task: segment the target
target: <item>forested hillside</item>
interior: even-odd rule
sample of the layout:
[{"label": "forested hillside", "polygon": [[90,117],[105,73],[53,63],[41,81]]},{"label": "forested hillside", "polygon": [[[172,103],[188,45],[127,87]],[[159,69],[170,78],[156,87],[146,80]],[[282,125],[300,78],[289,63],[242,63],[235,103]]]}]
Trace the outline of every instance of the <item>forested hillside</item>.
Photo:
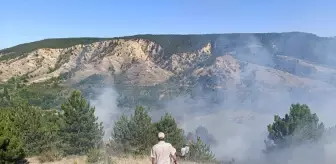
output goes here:
[{"label": "forested hillside", "polygon": [[119,94],[118,105],[122,107],[134,107],[138,104],[145,104],[152,108],[161,108],[165,101],[180,96],[188,95],[194,98],[207,98],[208,103],[218,103],[233,97],[239,103],[254,105],[261,98],[271,101],[277,97],[276,93],[284,95],[288,94],[293,99],[305,94],[303,101],[322,98],[335,90],[334,80],[336,75],[334,54],[336,45],[335,38],[320,37],[310,33],[290,32],[287,33],[245,33],[223,34],[185,35],[140,35],[112,38],[69,38],[49,39],[23,44],[6,49],[0,50],[0,80],[4,83],[10,79],[18,77],[27,85],[39,83],[46,84],[56,83],[67,88],[80,89],[87,98],[93,99],[105,87],[113,86]]}]

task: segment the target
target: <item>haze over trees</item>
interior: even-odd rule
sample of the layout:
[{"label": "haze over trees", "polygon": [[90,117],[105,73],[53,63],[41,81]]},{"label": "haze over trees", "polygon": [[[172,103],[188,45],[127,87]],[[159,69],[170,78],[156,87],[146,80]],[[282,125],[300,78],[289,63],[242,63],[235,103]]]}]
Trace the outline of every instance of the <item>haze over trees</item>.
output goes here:
[{"label": "haze over trees", "polygon": [[[0,135],[1,147],[0,154],[2,163],[9,163],[22,160],[26,157],[31,156],[41,156],[41,161],[50,161],[59,159],[67,155],[79,155],[95,153],[99,155],[99,151],[94,151],[101,148],[102,144],[102,137],[104,134],[102,125],[97,119],[94,114],[95,108],[89,104],[79,91],[73,91],[72,93],[62,105],[60,111],[56,110],[43,110],[37,106],[33,106],[21,99],[20,102],[11,102],[5,107],[1,107],[0,120]],[[131,116],[122,115],[114,125],[112,135],[113,140],[109,144],[116,154],[122,154],[147,155],[152,145],[157,142],[156,137],[157,132],[162,131],[167,134],[167,141],[171,143],[176,147],[180,147],[187,142],[187,134],[177,126],[175,119],[168,112],[157,122],[153,122],[146,109],[138,105]],[[281,149],[306,143],[318,141],[324,133],[324,125],[319,120],[316,114],[311,112],[308,106],[304,104],[292,104],[288,113],[283,119],[276,115],[273,123],[268,125],[267,129],[269,133],[268,138],[274,142],[273,148],[266,144],[266,152],[268,153],[276,149]],[[210,161],[215,160],[215,154],[211,152],[211,147],[203,142],[198,134],[207,134],[207,128],[200,127],[195,130],[196,134],[190,133],[188,135],[197,136],[190,148],[189,160]],[[206,139],[214,142],[213,139]],[[102,160],[100,157],[96,160]]]},{"label": "haze over trees", "polygon": [[[34,84],[29,86],[21,85],[21,79],[17,78],[9,81],[7,84],[3,84],[3,88],[1,93],[2,97],[0,105],[0,132],[1,150],[0,154],[2,163],[9,163],[23,160],[27,157],[34,156],[40,156],[40,161],[49,161],[58,160],[68,155],[87,155],[90,157],[89,161],[94,162],[98,160],[104,160],[101,153],[103,130],[102,125],[94,114],[96,108],[91,106],[80,91],[66,92],[62,91],[61,87],[56,85],[40,84]],[[190,153],[187,158],[191,160],[206,161],[211,161],[216,160],[215,155],[211,150],[211,146],[217,144],[215,139],[204,126],[197,127],[194,132],[186,132],[178,127],[174,117],[168,113],[164,114],[158,122],[153,122],[147,110],[142,105],[135,108],[134,113],[130,116],[123,115],[116,121],[111,135],[113,139],[109,145],[114,155],[128,154],[139,155],[147,155],[151,146],[157,142],[155,137],[158,131],[164,131],[167,135],[167,141],[172,143],[175,147],[179,148],[190,139],[194,144],[190,145]],[[282,118],[276,115],[273,123],[266,126],[269,133],[267,140],[273,142],[266,142],[265,149],[265,153],[269,154],[288,147],[298,146],[307,143],[319,141],[325,130],[323,124],[315,113],[312,113],[309,107],[304,104],[292,104],[288,113]],[[61,105],[55,105],[63,100]],[[55,106],[52,108],[47,108],[50,106]]]},{"label": "haze over trees", "polygon": [[[211,148],[218,143],[218,139],[211,135],[205,127],[201,126],[190,133],[181,129],[172,115],[167,113],[154,123],[147,109],[160,109],[165,101],[182,95],[194,98],[206,99],[211,104],[221,103],[231,98],[238,99],[233,103],[240,103],[250,109],[253,104],[245,105],[245,101],[267,101],[275,99],[267,93],[274,90],[289,93],[294,97],[308,92],[312,80],[318,81],[317,86],[334,88],[335,62],[329,55],[335,47],[335,40],[305,33],[262,33],[256,34],[169,35],[141,35],[118,38],[81,38],[51,39],[20,45],[0,51],[0,80],[8,80],[0,84],[0,163],[11,163],[33,156],[40,156],[40,161],[50,161],[57,160],[69,155],[87,155],[91,163],[106,159],[101,158],[104,145],[102,141],[103,127],[94,114],[95,107],[89,104],[88,100],[94,99],[98,90],[106,86],[107,77],[113,76],[113,84],[118,93],[117,106],[121,108],[130,108],[134,110],[131,116],[124,115],[115,121],[112,134],[113,140],[108,145],[112,155],[130,154],[135,155],[148,155],[149,149],[156,141],[156,132],[161,131],[166,133],[167,141],[172,143],[179,150],[182,144],[192,139],[193,143],[190,147],[191,152],[187,158],[191,160],[211,161],[216,160]],[[275,116],[273,122],[264,126],[268,133],[265,148],[265,156],[269,156],[285,149],[319,141],[325,132],[323,121],[304,104],[292,104],[287,114],[283,117]],[[83,63],[102,66],[106,58],[111,56],[120,59],[120,65],[107,65],[108,75],[102,75],[98,70],[73,84],[68,84],[67,81],[76,80],[76,71],[85,69]],[[42,56],[49,53],[31,52],[42,49],[58,56],[53,66],[49,67],[50,62]],[[233,92],[226,92],[224,83],[235,81],[235,76],[240,78]],[[73,69],[58,76],[57,72],[65,65],[75,65]],[[151,85],[147,85],[148,81],[162,74],[175,76],[151,81]],[[93,55],[89,58],[84,58],[78,53],[85,50],[92,50],[85,55]],[[309,96],[321,98],[322,96],[333,97],[329,94],[311,94]],[[269,80],[257,72],[263,72],[275,79]],[[314,75],[322,72],[327,78],[323,79]],[[52,52],[52,48],[61,49],[62,54]],[[134,45],[139,48],[135,50],[124,45]],[[36,75],[37,70],[49,70]],[[70,63],[70,56],[74,57],[74,63]],[[44,77],[54,77],[50,79],[43,81]],[[329,69],[320,69],[322,64]],[[269,103],[273,109],[277,104]],[[239,76],[239,73],[246,74],[248,76]],[[147,60],[141,60],[144,54]],[[328,93],[334,91],[328,88]]]}]

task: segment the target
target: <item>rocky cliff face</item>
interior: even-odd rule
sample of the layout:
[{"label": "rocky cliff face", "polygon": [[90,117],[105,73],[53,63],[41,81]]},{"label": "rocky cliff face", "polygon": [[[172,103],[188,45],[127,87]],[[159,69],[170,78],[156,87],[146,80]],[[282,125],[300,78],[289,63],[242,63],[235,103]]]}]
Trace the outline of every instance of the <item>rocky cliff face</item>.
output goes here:
[{"label": "rocky cliff face", "polygon": [[[29,83],[45,81],[53,77],[66,76],[67,82],[76,83],[92,75],[101,75],[112,78],[121,77],[123,83],[138,86],[152,86],[166,82],[172,79],[178,80],[175,84],[186,85],[193,85],[200,83],[213,88],[226,88],[250,86],[256,84],[271,88],[275,86],[300,87],[314,88],[319,87],[333,87],[333,80],[336,73],[331,62],[334,51],[331,47],[336,42],[327,38],[321,38],[311,34],[294,33],[284,34],[263,34],[212,35],[207,38],[200,38],[204,36],[176,36],[175,41],[173,36],[157,36],[153,39],[148,38],[153,36],[106,39],[86,44],[79,44],[64,48],[51,48],[41,47],[28,52],[24,52],[18,57],[0,61],[0,81],[5,81],[14,76],[26,76]],[[11,55],[11,50],[0,51],[2,57]],[[310,45],[316,47],[303,47]],[[303,40],[307,37],[311,40]],[[302,41],[300,43],[294,41]]]},{"label": "rocky cliff face", "polygon": [[[0,63],[0,67],[1,73],[0,80],[5,81],[14,76],[27,76],[28,82],[42,82],[51,78],[60,76],[66,74],[69,82],[78,82],[92,75],[96,74],[113,77],[115,75],[122,74],[124,79],[123,83],[144,86],[153,85],[165,82],[172,76],[183,75],[188,71],[194,72],[190,75],[194,77],[205,76],[210,76],[213,74],[220,74],[220,78],[232,77],[236,74],[239,68],[239,64],[231,65],[230,61],[224,59],[227,57],[218,57],[214,63],[204,68],[195,68],[198,64],[207,60],[212,56],[210,42],[202,48],[195,52],[191,52],[172,54],[168,60],[163,60],[164,50],[160,45],[151,41],[140,39],[125,40],[123,39],[116,39],[114,40],[103,41],[85,45],[76,45],[68,48],[56,49],[46,48],[38,49],[28,53],[23,57],[2,61]],[[228,68],[229,65],[238,68]],[[218,73],[217,69],[224,69]],[[235,61],[232,57],[230,60]]]},{"label": "rocky cliff face", "polygon": [[119,39],[117,40],[113,40],[98,42],[86,45],[78,45],[67,48],[57,49],[44,48],[33,51],[26,54],[25,57],[21,57],[1,62],[0,65],[1,73],[0,80],[5,81],[14,76],[27,76],[30,82],[39,82],[44,81],[53,77],[57,77],[65,73],[71,74],[69,80],[77,82],[93,74],[100,74],[108,76],[115,74],[125,73],[132,83],[139,83],[139,85],[152,85],[152,84],[164,81],[172,75],[171,72],[160,67],[155,62],[160,56],[161,47],[155,43],[143,40],[127,40]]}]

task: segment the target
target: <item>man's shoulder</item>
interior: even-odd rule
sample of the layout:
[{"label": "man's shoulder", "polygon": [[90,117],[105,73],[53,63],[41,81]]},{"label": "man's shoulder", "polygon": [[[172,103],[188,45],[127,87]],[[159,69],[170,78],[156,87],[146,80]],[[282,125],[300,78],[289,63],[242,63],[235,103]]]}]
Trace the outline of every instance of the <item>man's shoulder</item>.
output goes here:
[{"label": "man's shoulder", "polygon": [[153,149],[157,147],[158,145],[158,143],[152,146]]},{"label": "man's shoulder", "polygon": [[167,142],[164,143],[167,145],[172,146],[172,144]]},{"label": "man's shoulder", "polygon": [[172,144],[167,142],[166,143],[165,141],[164,146],[168,147],[172,147],[173,148]]},{"label": "man's shoulder", "polygon": [[158,143],[153,146],[153,148],[155,148],[159,146],[167,146],[172,147],[172,144],[167,142],[160,142],[162,143]]}]

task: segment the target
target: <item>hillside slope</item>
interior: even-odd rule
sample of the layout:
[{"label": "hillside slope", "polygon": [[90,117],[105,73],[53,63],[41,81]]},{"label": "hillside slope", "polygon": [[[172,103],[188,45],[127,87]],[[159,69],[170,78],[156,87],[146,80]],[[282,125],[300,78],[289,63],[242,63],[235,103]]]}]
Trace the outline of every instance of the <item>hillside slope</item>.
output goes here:
[{"label": "hillside slope", "polygon": [[334,89],[336,70],[336,59],[334,55],[336,51],[336,39],[320,37],[313,34],[296,32],[288,33],[225,34],[187,35],[142,35],[114,38],[87,38],[49,39],[20,45],[0,51],[0,81],[4,82],[13,77],[18,76],[24,77],[28,84],[42,82],[55,77],[60,77],[64,84],[83,85],[89,81],[93,83],[100,78],[101,83],[112,83],[130,87],[158,87],[169,87],[179,90],[183,87],[192,88],[196,86],[213,89],[263,90],[267,92],[274,90],[299,88],[313,90],[319,90]]}]

